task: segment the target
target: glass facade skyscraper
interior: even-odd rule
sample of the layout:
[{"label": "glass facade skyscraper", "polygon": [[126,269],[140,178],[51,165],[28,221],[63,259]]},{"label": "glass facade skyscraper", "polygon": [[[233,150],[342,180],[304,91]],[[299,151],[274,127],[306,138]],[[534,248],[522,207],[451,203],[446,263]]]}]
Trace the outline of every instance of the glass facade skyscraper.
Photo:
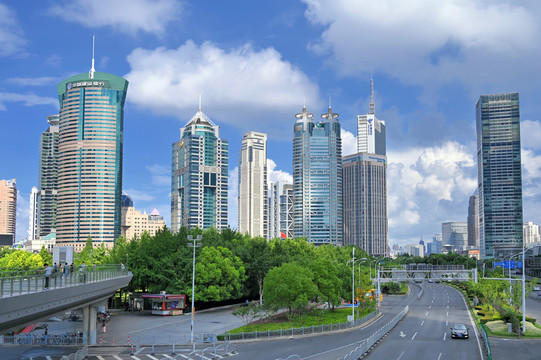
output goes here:
[{"label": "glass facade skyscraper", "polygon": [[181,131],[181,139],[172,145],[171,213],[171,229],[178,232],[181,227],[207,229],[212,227],[221,230],[227,227],[228,195],[228,141],[219,138],[219,126],[215,125],[199,108],[198,112],[192,117]]},{"label": "glass facade skyscraper", "polygon": [[480,254],[482,258],[489,257],[499,257],[519,251],[523,246],[523,218],[520,132],[519,93],[504,93],[502,94],[482,95],[479,99],[476,106],[478,183],[479,195],[479,224]]},{"label": "glass facade skyscraper", "polygon": [[296,114],[297,120],[294,126],[293,155],[293,207],[294,219],[293,224],[295,237],[305,237],[308,241],[317,245],[327,244],[342,245],[342,153],[341,130],[337,115],[329,106],[328,113],[322,114],[323,121],[313,122],[313,115],[304,108],[302,113]]},{"label": "glass facade skyscraper", "polygon": [[58,180],[58,155],[59,133],[59,115],[47,116],[47,120],[50,126],[40,137],[39,170],[39,183],[38,187],[39,191],[38,197],[39,209],[39,219],[38,223],[39,229],[39,237],[44,237],[51,233],[56,233],[57,200]]},{"label": "glass facade skyscraper", "polygon": [[76,251],[82,250],[89,235],[95,243],[103,243],[110,248],[121,233],[121,213],[124,105],[128,84],[125,79],[108,73],[96,72],[92,69],[90,73],[85,73],[73,76],[57,85],[60,107],[58,162],[57,218],[56,225],[58,245],[73,245]]}]

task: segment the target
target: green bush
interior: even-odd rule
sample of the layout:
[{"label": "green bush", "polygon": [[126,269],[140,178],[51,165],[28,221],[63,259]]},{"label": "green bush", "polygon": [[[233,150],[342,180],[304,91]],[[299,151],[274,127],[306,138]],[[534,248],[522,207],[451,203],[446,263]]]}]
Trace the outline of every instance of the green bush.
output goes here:
[{"label": "green bush", "polygon": [[526,321],[532,323],[532,324],[536,323],[536,319],[531,317],[526,316]]},{"label": "green bush", "polygon": [[483,307],[481,306],[475,306],[475,309],[478,310],[483,310]]},{"label": "green bush", "polygon": [[485,316],[485,312],[483,311],[479,311],[478,310],[477,315],[483,317]]},{"label": "green bush", "polygon": [[479,320],[481,324],[485,324],[490,321],[493,321],[494,319],[493,317],[489,316],[485,317],[483,317],[479,319]]}]

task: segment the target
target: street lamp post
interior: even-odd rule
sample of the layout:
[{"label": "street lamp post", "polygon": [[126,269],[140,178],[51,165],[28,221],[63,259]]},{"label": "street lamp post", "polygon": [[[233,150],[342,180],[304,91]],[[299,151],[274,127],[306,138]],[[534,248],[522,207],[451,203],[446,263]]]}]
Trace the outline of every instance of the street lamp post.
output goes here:
[{"label": "street lamp post", "polygon": [[[524,247],[522,253],[522,302],[523,324],[523,333],[525,333],[526,329],[526,309],[525,288],[525,253],[528,247]],[[518,254],[512,255],[510,258],[509,263],[510,263],[512,257],[521,255],[519,252]],[[511,285],[511,277],[509,273],[509,277],[510,287]]]},{"label": "street lamp post", "polygon": [[[200,247],[202,244],[197,242],[202,240],[202,235],[197,235],[195,239],[192,235],[187,236],[188,242],[188,246],[193,248],[193,261],[192,284],[192,297],[191,301],[192,303],[191,332],[191,342],[193,346],[193,351],[195,351],[194,334],[194,330],[195,302],[195,251],[196,247]],[[193,244],[189,243],[193,240]]]},{"label": "street lamp post", "polygon": [[[357,319],[359,319],[359,307],[360,303],[358,301],[357,306]],[[361,269],[359,264],[358,269],[358,280],[359,282],[361,278],[360,277],[360,271]],[[359,263],[363,261],[365,261],[368,259],[366,258],[360,258],[362,259],[358,259],[357,262],[359,262]]]},{"label": "street lamp post", "polygon": [[380,307],[380,298],[381,294],[380,279],[379,262],[386,259],[383,257],[378,260],[377,260],[375,264],[375,269],[377,264],[377,304],[378,310]]}]

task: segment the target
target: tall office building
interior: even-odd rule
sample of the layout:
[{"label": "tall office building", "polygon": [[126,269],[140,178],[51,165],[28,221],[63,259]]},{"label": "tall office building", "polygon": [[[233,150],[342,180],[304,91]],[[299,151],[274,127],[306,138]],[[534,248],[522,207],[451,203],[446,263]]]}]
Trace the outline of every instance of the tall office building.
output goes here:
[{"label": "tall office building", "polygon": [[267,138],[266,134],[251,131],[244,135],[240,152],[239,161],[238,209],[238,230],[242,233],[247,233],[252,236],[257,236],[268,237],[268,198],[267,191],[267,150],[266,148]]},{"label": "tall office building", "polygon": [[44,237],[51,233],[56,233],[57,200],[58,182],[58,155],[59,133],[59,115],[51,115],[46,117],[50,126],[40,137],[39,170],[38,188],[39,192],[39,236]]},{"label": "tall office building", "polygon": [[442,225],[442,246],[449,250],[450,249],[463,250],[468,244],[468,226],[467,222],[443,222]]},{"label": "tall office building", "polygon": [[381,155],[386,155],[386,129],[384,121],[377,119],[375,112],[374,90],[373,83],[373,79],[370,80],[370,94],[369,113],[364,115],[357,115],[358,124],[357,122],[358,127],[357,132],[358,132],[357,141],[357,151],[360,153],[367,153]]},{"label": "tall office building", "polygon": [[39,230],[38,224],[39,216],[39,209],[38,205],[39,199],[39,192],[36,187],[32,187],[30,195],[29,219],[28,240],[32,241],[39,238],[39,234],[38,230]]},{"label": "tall office building", "polygon": [[538,225],[533,223],[534,222],[524,222],[523,228],[524,236],[524,245],[532,244],[533,243],[537,243],[541,241],[541,239]]},{"label": "tall office building", "polygon": [[294,237],[305,237],[308,241],[317,245],[325,244],[342,245],[342,147],[339,118],[329,106],[328,112],[320,116],[325,120],[314,123],[312,114],[303,109],[302,113],[296,114],[297,120],[294,126],[293,154],[294,232]]},{"label": "tall office building", "polygon": [[515,93],[481,95],[476,105],[477,151],[479,201],[479,222],[480,254],[482,258],[489,257],[499,257],[514,253],[521,250],[523,246],[523,218],[520,132],[519,94]]},{"label": "tall office building", "polygon": [[90,72],[73,76],[57,84],[60,106],[58,161],[57,220],[56,222],[57,245],[72,245],[76,251],[82,251],[89,235],[96,244],[102,243],[109,247],[113,246],[116,239],[121,235],[121,214],[124,106],[128,85],[128,81],[118,76],[94,71],[94,59]]},{"label": "tall office building", "polygon": [[181,130],[181,139],[172,145],[171,224],[172,231],[178,231],[182,227],[206,229],[213,227],[219,230],[227,228],[228,198],[228,141],[219,138],[219,126],[215,125],[202,111],[200,105],[198,111]]},{"label": "tall office building", "polygon": [[293,238],[293,184],[283,181],[279,181],[274,183],[271,183],[269,201],[269,239],[278,238]]},{"label": "tall office building", "polygon": [[387,193],[386,173],[387,167],[385,129],[385,122],[377,119],[375,112],[373,80],[370,81],[370,102],[368,115],[358,115],[358,153],[343,157],[343,193],[344,245],[354,245],[358,246],[374,257],[384,255],[389,251],[388,238]]},{"label": "tall office building", "polygon": [[468,215],[467,219],[468,229],[468,246],[479,248],[479,199],[478,195],[473,195],[469,197]]},{"label": "tall office building", "polygon": [[16,179],[9,180],[0,180],[0,246],[10,246],[15,243],[16,227],[17,198]]}]

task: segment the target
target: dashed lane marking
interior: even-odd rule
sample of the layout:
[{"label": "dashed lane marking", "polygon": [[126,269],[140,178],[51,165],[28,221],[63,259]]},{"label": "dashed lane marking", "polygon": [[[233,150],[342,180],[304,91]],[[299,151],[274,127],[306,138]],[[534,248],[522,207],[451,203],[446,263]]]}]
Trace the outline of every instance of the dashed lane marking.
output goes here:
[{"label": "dashed lane marking", "polygon": [[444,333],[443,341],[444,340],[445,342],[446,338],[447,333]]},{"label": "dashed lane marking", "polygon": [[421,323],[421,325],[422,327],[424,323],[424,319]]},{"label": "dashed lane marking", "polygon": [[412,340],[414,340],[414,339],[417,334],[417,332],[413,335]]},{"label": "dashed lane marking", "polygon": [[400,360],[403,355],[404,355],[405,351],[402,351],[402,352],[397,359],[398,360]]}]

